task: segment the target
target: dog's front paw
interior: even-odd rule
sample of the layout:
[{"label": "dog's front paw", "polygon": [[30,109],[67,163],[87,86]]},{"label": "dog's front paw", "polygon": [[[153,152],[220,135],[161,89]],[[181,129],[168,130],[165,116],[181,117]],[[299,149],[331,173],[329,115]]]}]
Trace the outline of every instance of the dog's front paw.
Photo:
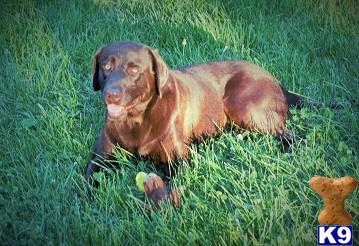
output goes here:
[{"label": "dog's front paw", "polygon": [[155,174],[151,173],[146,176],[146,177],[144,181],[144,190],[147,196],[153,203],[156,207],[159,207],[160,203],[168,198],[176,208],[180,205],[180,199],[183,192],[183,188],[181,188],[177,190],[173,189],[169,192],[168,188],[166,184],[162,179],[162,178]]}]

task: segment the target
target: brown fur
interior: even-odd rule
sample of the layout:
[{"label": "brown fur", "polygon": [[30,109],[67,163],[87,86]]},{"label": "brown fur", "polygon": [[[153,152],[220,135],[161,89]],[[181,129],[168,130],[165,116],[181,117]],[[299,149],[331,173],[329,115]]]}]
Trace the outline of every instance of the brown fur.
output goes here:
[{"label": "brown fur", "polygon": [[[181,157],[188,158],[188,144],[202,136],[214,136],[218,131],[218,127],[223,127],[231,121],[245,129],[279,136],[290,134],[284,124],[288,116],[287,91],[281,88],[277,80],[268,72],[256,65],[243,61],[222,61],[190,66],[176,70],[169,70],[160,56],[152,49],[144,45],[131,42],[117,42],[106,46],[97,52],[94,59],[93,86],[95,90],[102,90],[106,104],[112,103],[124,106],[129,105],[136,105],[116,119],[108,117],[96,145],[94,158],[89,165],[86,172],[86,178],[89,183],[91,175],[100,169],[95,163],[98,156],[107,157],[113,152],[115,145],[119,145],[123,148],[133,153],[149,157],[158,162],[167,162]],[[139,66],[141,73],[137,76],[131,76],[130,70],[134,63]],[[107,63],[111,68],[110,73],[103,70]]]}]

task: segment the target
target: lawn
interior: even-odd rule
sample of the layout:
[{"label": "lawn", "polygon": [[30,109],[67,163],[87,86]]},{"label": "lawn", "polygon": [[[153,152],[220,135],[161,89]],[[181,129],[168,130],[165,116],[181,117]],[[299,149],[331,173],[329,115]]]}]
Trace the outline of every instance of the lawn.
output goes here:
[{"label": "lawn", "polygon": [[[355,0],[221,1],[190,0],[174,1],[123,1],[95,0],[51,1],[2,1],[0,15],[0,245],[133,245],[140,244],[177,245],[182,244],[199,245],[316,245],[317,217],[323,201],[308,186],[309,179],[316,174],[330,177],[351,176],[359,178],[359,5]],[[156,48],[170,67],[175,68],[188,64],[204,62],[209,60],[242,59],[261,65],[275,75],[285,87],[314,101],[325,103],[338,102],[345,106],[341,109],[317,108],[293,109],[287,127],[305,138],[295,143],[290,154],[281,152],[281,143],[272,137],[246,132],[226,131],[216,139],[209,139],[198,145],[191,145],[191,161],[182,161],[181,173],[173,179],[173,186],[183,185],[185,189],[183,204],[177,209],[166,204],[161,210],[148,212],[142,208],[147,199],[136,189],[135,176],[138,171],[155,172],[153,164],[147,160],[136,159],[122,149],[118,150],[116,156],[121,168],[101,177],[101,186],[95,193],[95,202],[88,202],[85,190],[84,169],[89,159],[93,144],[105,119],[105,110],[99,93],[92,92],[92,57],[98,47],[116,40],[135,40]],[[347,200],[346,207],[353,216],[353,226],[356,231],[354,242],[358,245],[359,212],[358,188]]]}]

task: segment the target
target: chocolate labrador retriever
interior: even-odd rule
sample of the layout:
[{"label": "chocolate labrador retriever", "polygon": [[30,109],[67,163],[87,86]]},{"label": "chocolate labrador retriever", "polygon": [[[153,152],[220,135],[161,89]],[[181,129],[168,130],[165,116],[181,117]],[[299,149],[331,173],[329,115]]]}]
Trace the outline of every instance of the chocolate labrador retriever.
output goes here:
[{"label": "chocolate labrador retriever", "polygon": [[118,145],[132,153],[147,156],[158,163],[167,163],[171,160],[188,157],[189,153],[187,145],[193,141],[204,136],[214,136],[220,128],[231,122],[242,128],[263,133],[287,137],[292,135],[285,125],[288,114],[288,105],[301,103],[301,98],[286,91],[271,74],[259,66],[243,61],[222,61],[190,66],[171,71],[160,56],[151,48],[143,44],[132,42],[115,42],[101,48],[96,52],[93,62],[93,87],[95,91],[101,90],[104,101],[107,107],[107,117],[105,125],[96,143],[93,157],[86,170],[86,177],[89,193],[93,173],[99,171],[100,167],[96,162],[101,158],[108,159]]}]

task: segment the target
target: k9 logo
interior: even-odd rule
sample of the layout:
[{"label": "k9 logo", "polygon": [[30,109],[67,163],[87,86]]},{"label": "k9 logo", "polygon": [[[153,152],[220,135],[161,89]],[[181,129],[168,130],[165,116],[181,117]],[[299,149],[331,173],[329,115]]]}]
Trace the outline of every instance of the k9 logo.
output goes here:
[{"label": "k9 logo", "polygon": [[318,225],[318,238],[317,245],[352,245],[352,226],[326,226]]}]

